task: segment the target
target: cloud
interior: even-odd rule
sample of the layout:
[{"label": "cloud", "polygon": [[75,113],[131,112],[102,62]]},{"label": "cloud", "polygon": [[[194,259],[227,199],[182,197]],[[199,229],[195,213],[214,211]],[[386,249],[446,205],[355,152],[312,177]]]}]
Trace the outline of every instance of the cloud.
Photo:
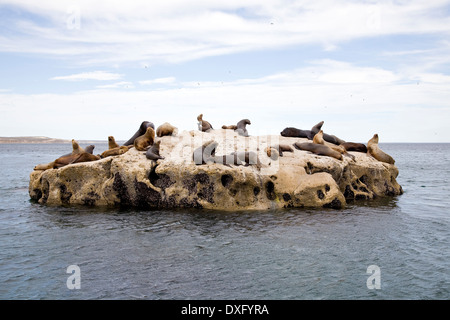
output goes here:
[{"label": "cloud", "polygon": [[134,88],[134,86],[132,82],[126,81],[120,81],[122,82],[112,83],[114,84],[102,85],[96,86],[96,88],[100,89],[104,89],[121,88],[130,89]]},{"label": "cloud", "polygon": [[175,63],[212,56],[264,49],[279,49],[287,46],[309,44],[322,46],[326,50],[337,50],[340,44],[356,39],[392,35],[417,35],[430,34],[448,39],[450,32],[450,18],[440,12],[449,2],[440,0],[404,2],[384,1],[367,3],[356,1],[289,1],[285,0],[261,1],[252,0],[244,2],[235,0],[225,1],[195,1],[169,0],[149,3],[145,1],[78,1],[74,7],[74,1],[40,1],[38,6],[34,1],[22,0],[1,0],[2,5],[20,12],[4,18],[0,25],[5,31],[0,37],[0,52],[20,52],[42,54],[71,59],[77,64],[95,65],[117,63],[133,63],[147,61],[152,64],[164,62]]},{"label": "cloud", "polygon": [[101,71],[95,71],[91,72],[87,72],[75,74],[64,76],[59,76],[53,77],[49,80],[55,80],[74,81],[95,80],[103,81],[110,80],[115,80],[119,79],[123,76],[122,75],[114,73],[107,72]]},{"label": "cloud", "polygon": [[162,84],[171,84],[175,82],[177,78],[173,77],[165,77],[163,78],[158,78],[156,79],[139,81],[139,84],[144,85]]},{"label": "cloud", "polygon": [[[380,68],[368,68],[333,60],[316,60],[309,63],[306,67],[256,78],[241,79],[225,82],[180,83],[176,86],[166,86],[158,90],[117,90],[124,82],[116,82],[117,87],[109,90],[92,90],[66,94],[45,94],[29,95],[9,93],[0,94],[0,110],[5,116],[0,119],[1,135],[36,135],[70,139],[106,139],[109,134],[123,140],[130,138],[143,120],[151,121],[157,126],[166,121],[178,127],[180,132],[184,130],[196,130],[196,117],[200,113],[217,128],[234,123],[244,118],[251,119],[250,134],[277,134],[286,127],[291,126],[307,130],[320,121],[325,121],[324,130],[348,141],[366,142],[377,131],[384,142],[425,142],[434,141],[449,142],[447,121],[450,117],[450,93],[447,82],[437,82],[441,77],[440,73],[422,75],[420,84],[399,74]],[[26,127],[16,125],[26,122]]]}]

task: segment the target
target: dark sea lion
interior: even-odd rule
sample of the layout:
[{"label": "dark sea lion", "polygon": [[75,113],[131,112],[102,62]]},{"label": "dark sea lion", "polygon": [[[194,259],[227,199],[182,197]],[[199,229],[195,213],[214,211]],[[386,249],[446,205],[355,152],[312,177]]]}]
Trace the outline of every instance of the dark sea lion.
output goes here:
[{"label": "dark sea lion", "polygon": [[238,132],[239,135],[247,137],[249,136],[248,133],[247,128],[246,130],[246,125],[250,125],[251,123],[249,119],[244,119],[242,120],[241,120],[237,123],[235,131]]},{"label": "dark sea lion", "polygon": [[317,155],[327,156],[335,158],[339,160],[342,160],[342,155],[340,152],[336,151],[325,145],[307,142],[302,143],[298,142],[297,142],[293,145],[300,150],[309,151]]},{"label": "dark sea lion", "polygon": [[198,123],[198,129],[203,132],[208,132],[213,129],[212,125],[207,121],[203,120],[203,114],[201,114],[197,117]]},{"label": "dark sea lion", "polygon": [[389,155],[383,151],[379,148],[378,143],[379,139],[378,134],[374,134],[374,136],[368,141],[367,146],[367,153],[377,160],[383,162],[391,164],[395,164],[395,160]]},{"label": "dark sea lion", "polygon": [[100,158],[107,158],[105,157],[120,155],[125,153],[130,149],[129,146],[120,146],[104,151],[100,156]]},{"label": "dark sea lion", "polygon": [[136,132],[129,140],[124,143],[125,146],[133,145],[134,144],[134,140],[138,137],[144,135],[148,127],[153,127],[151,128],[155,129],[155,127],[153,123],[148,121],[143,121],[140,126],[138,130]]},{"label": "dark sea lion", "polygon": [[90,145],[84,148],[85,152],[92,154],[93,154],[93,151],[95,147],[95,145]]},{"label": "dark sea lion", "polygon": [[311,140],[313,136],[310,130],[304,130],[293,127],[288,127],[281,131],[280,134],[282,136],[287,137],[306,138]]},{"label": "dark sea lion", "polygon": [[212,158],[215,156],[215,150],[218,145],[218,143],[213,140],[210,140],[206,142],[201,146],[194,150],[193,155],[193,160],[196,165],[206,164],[208,162],[213,162]]},{"label": "dark sea lion", "polygon": [[237,126],[235,125],[230,125],[226,126],[228,125],[224,125],[223,124],[222,129],[227,129],[236,130],[237,128]]},{"label": "dark sea lion", "polygon": [[164,159],[164,157],[160,156],[160,145],[161,141],[159,139],[158,141],[154,141],[156,142],[146,151],[146,158],[150,160],[155,160],[155,161],[159,159]]},{"label": "dark sea lion", "polygon": [[347,151],[353,151],[358,152],[367,153],[367,148],[365,144],[359,143],[347,142],[345,142],[339,145],[343,146]]},{"label": "dark sea lion", "polygon": [[120,147],[119,146],[116,142],[113,136],[108,136],[108,149],[112,149]]},{"label": "dark sea lion", "polygon": [[[323,139],[326,141],[336,145],[341,145],[339,144],[345,143],[345,141],[337,137],[338,136],[328,134],[323,132]],[[311,138],[310,140],[314,138],[314,137],[321,129],[324,123],[324,121],[322,121],[312,127],[311,132]]]},{"label": "dark sea lion", "polygon": [[178,129],[167,122],[165,122],[157,128],[156,133],[157,137],[168,136],[175,135],[178,133]]},{"label": "dark sea lion", "polygon": [[311,131],[311,137],[315,137],[313,136],[316,135],[321,129],[324,123],[324,121],[322,121],[320,122],[311,128],[310,133]]},{"label": "dark sea lion", "polygon": [[140,151],[146,151],[149,146],[153,145],[155,136],[155,132],[153,128],[151,127],[147,127],[145,134],[138,137],[134,140],[134,144],[133,144],[136,149]]}]

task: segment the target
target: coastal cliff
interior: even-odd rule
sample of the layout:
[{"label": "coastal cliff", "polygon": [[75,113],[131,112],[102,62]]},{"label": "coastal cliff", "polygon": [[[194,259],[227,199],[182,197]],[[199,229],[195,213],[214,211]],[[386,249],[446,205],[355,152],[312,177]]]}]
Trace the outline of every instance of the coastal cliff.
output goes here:
[{"label": "coastal cliff", "polygon": [[[147,208],[185,208],[189,207],[222,210],[230,210],[273,209],[287,207],[317,207],[344,208],[348,201],[403,194],[402,188],[396,181],[399,171],[395,165],[379,162],[365,153],[357,152],[349,152],[353,157],[344,156],[342,160],[326,156],[321,156],[292,147],[292,152],[283,152],[282,156],[268,156],[265,150],[268,146],[280,144],[293,146],[294,142],[308,142],[307,139],[286,137],[273,135],[244,137],[231,130],[220,129],[209,132],[185,131],[176,136],[165,136],[160,138],[160,154],[164,159],[153,161],[147,159],[144,151],[139,151],[133,148],[124,154],[105,158],[95,161],[71,164],[58,169],[37,170],[30,173],[29,194],[31,198],[43,204],[53,205],[80,204],[98,206],[127,206]],[[254,151],[258,156],[258,163],[239,165],[217,163],[195,164],[192,153],[208,141],[217,141],[215,156],[227,155],[237,151]]]}]

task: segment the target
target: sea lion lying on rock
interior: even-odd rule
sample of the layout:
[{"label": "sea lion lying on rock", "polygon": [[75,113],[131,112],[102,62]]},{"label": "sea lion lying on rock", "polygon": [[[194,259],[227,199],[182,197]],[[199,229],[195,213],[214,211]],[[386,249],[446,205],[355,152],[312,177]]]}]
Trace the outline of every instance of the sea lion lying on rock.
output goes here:
[{"label": "sea lion lying on rock", "polygon": [[311,152],[317,155],[326,156],[332,157],[339,160],[342,160],[342,155],[340,152],[336,151],[325,145],[308,142],[300,143],[301,142],[297,142],[293,145],[298,149]]}]

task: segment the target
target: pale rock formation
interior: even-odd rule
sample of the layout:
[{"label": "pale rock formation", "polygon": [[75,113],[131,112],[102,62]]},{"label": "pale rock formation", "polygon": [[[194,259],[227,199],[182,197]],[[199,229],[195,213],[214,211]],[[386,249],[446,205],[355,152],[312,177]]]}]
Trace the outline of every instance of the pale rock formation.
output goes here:
[{"label": "pale rock formation", "polygon": [[[393,196],[402,194],[402,188],[396,181],[399,172],[395,165],[380,162],[364,153],[350,152],[355,158],[344,157],[340,160],[295,149],[274,160],[268,157],[265,150],[268,146],[278,144],[293,144],[298,141],[307,142],[307,139],[285,137],[273,135],[244,137],[231,130],[219,129],[211,132],[185,131],[178,135],[161,137],[160,153],[165,159],[154,161],[147,160],[144,152],[133,149],[124,154],[90,162],[68,165],[60,169],[38,170],[30,173],[29,193],[31,198],[43,204],[53,205],[80,204],[100,206],[130,206],[146,208],[184,208],[188,207],[223,210],[261,210],[288,207],[320,207],[343,208],[348,201],[360,199],[372,199],[378,196]],[[196,165],[193,160],[193,151],[204,143],[211,140],[217,141],[218,145],[215,151],[215,156],[226,155],[238,151],[252,151],[258,154],[260,164],[240,165],[226,165],[218,163],[211,163]]]}]

